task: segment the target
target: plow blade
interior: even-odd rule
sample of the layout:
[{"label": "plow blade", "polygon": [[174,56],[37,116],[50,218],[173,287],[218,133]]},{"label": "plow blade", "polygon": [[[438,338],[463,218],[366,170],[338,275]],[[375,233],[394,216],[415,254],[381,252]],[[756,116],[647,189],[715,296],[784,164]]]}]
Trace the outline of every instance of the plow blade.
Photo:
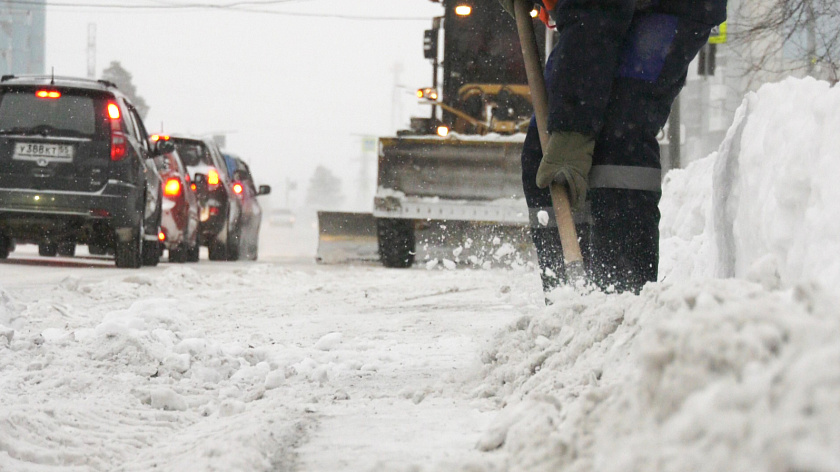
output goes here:
[{"label": "plow blade", "polygon": [[334,264],[353,262],[375,262],[379,260],[378,251],[376,221],[372,214],[368,213],[334,212],[318,211],[319,238],[316,259],[317,263]]},{"label": "plow blade", "polygon": [[378,187],[410,197],[426,197],[453,200],[493,201],[499,199],[523,198],[520,156],[522,149],[522,140],[500,139],[485,140],[401,137],[397,138],[381,138],[378,168]]}]

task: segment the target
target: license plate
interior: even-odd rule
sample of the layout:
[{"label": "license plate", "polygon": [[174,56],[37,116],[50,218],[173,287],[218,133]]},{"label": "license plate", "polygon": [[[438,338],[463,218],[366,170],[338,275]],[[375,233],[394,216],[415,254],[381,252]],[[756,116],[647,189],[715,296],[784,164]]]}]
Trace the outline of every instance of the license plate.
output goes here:
[{"label": "license plate", "polygon": [[75,146],[68,144],[28,143],[16,143],[13,155],[13,159],[20,160],[43,162],[47,163],[52,162],[72,162],[74,156]]}]

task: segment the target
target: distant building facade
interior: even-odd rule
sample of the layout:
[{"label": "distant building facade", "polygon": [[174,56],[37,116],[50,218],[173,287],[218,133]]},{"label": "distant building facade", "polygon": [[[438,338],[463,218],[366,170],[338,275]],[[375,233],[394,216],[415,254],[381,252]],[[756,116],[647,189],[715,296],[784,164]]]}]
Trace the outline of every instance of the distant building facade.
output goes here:
[{"label": "distant building facade", "polygon": [[4,0],[0,0],[0,74],[45,74],[45,34],[46,0],[35,0],[25,3],[16,3]]}]

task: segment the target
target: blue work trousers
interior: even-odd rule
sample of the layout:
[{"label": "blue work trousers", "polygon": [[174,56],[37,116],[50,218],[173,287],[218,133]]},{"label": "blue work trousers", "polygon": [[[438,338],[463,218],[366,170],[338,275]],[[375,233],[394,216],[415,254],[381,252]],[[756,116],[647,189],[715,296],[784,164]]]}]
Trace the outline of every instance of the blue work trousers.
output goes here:
[{"label": "blue work trousers", "polygon": [[[654,12],[635,12],[622,35],[622,46],[616,49],[616,62],[606,71],[586,72],[587,74],[610,73],[611,81],[604,81],[608,90],[574,92],[567,89],[583,81],[590,90],[593,82],[576,80],[557,75],[579,73],[563,63],[570,51],[563,44],[563,32],[546,65],[546,78],[550,107],[549,131],[563,131],[563,123],[575,123],[575,117],[567,117],[555,103],[569,102],[568,97],[584,100],[587,94],[602,96],[592,103],[603,109],[603,114],[593,114],[569,131],[585,132],[590,126],[596,137],[586,215],[576,215],[580,240],[589,279],[605,290],[638,292],[645,283],[657,280],[659,252],[659,202],[661,194],[660,149],[656,137],[667,121],[672,104],[685,82],[689,64],[707,41],[712,26],[672,15]],[[565,282],[562,249],[553,215],[551,198],[548,189],[538,189],[535,180],[542,153],[535,121],[531,121],[522,151],[522,174],[524,191],[531,218],[531,234],[538,255],[544,290],[548,291]],[[551,218],[548,226],[540,222],[539,211],[545,211]],[[569,110],[587,105],[573,102]]]}]

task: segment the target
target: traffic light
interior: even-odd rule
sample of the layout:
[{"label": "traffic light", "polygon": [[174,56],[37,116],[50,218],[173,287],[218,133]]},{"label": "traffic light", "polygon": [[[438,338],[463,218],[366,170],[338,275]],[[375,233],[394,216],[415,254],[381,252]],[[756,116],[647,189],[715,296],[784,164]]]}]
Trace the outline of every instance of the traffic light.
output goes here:
[{"label": "traffic light", "polygon": [[424,58],[429,59],[433,59],[437,58],[438,46],[438,28],[433,28],[435,29],[426,30],[424,34]]}]

